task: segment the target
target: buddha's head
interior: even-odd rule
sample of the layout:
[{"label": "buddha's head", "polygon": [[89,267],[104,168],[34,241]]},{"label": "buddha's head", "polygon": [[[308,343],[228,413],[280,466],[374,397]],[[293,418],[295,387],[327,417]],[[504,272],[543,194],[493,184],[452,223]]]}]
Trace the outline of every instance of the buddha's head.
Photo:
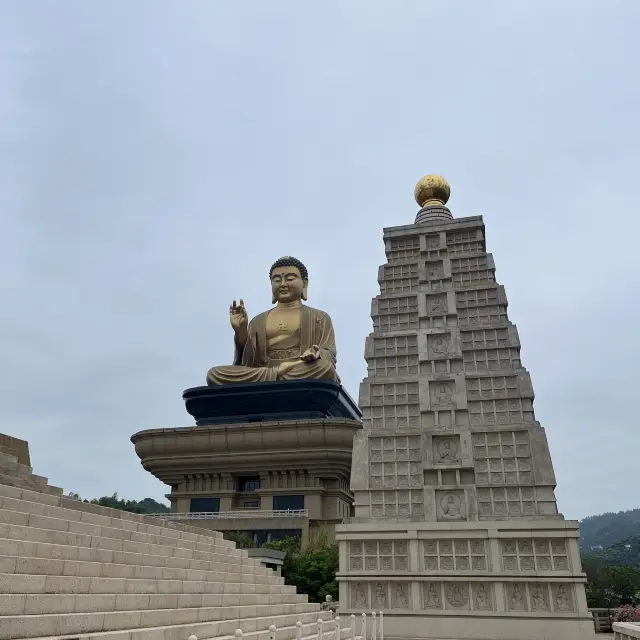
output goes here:
[{"label": "buddha's head", "polygon": [[284,256],[279,259],[271,266],[270,273],[270,277],[272,288],[272,303],[280,302],[284,303],[307,299],[308,275],[308,271],[302,262],[295,258],[290,256]]}]

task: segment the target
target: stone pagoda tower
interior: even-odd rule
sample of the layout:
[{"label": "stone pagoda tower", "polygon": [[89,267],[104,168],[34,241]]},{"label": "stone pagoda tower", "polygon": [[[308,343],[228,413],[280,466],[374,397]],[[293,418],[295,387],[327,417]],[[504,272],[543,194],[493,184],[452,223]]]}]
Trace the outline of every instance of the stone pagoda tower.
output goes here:
[{"label": "stone pagoda tower", "polygon": [[494,259],[486,250],[483,217],[454,218],[446,205],[451,191],[447,181],[433,174],[418,181],[414,196],[421,207],[413,224],[383,230],[387,263],[379,268],[380,294],[372,302],[373,333],[366,340],[367,377],[361,384],[360,399],[364,428],[354,439],[351,488],[355,495],[354,518],[339,527],[341,615],[383,610],[385,638],[527,639],[582,640],[593,635],[593,620],[587,608],[578,544],[578,522],[567,521],[558,513],[554,491],[556,482],[544,429],[534,418],[532,381],[520,358],[520,343],[516,326],[508,320],[506,290],[496,282]]}]

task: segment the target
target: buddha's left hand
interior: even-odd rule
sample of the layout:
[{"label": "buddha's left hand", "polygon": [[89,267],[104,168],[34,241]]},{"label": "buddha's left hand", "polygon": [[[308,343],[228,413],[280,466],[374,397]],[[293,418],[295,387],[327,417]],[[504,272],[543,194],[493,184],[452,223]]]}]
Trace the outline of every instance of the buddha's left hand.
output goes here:
[{"label": "buddha's left hand", "polygon": [[313,362],[320,358],[321,356],[319,347],[317,345],[313,345],[308,349],[301,355],[301,359],[306,362]]}]

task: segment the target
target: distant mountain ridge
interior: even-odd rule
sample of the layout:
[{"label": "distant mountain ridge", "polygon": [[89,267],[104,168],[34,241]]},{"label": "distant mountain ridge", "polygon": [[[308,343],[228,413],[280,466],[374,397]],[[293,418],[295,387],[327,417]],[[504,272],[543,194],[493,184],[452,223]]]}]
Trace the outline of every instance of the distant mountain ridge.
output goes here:
[{"label": "distant mountain ridge", "polygon": [[640,537],[640,508],[615,513],[611,512],[588,517],[580,521],[580,548],[583,553],[598,553],[602,550],[634,537]]},{"label": "distant mountain ridge", "polygon": [[598,551],[588,554],[591,558],[605,565],[614,566],[626,565],[640,568],[640,536],[632,536],[613,545]]}]

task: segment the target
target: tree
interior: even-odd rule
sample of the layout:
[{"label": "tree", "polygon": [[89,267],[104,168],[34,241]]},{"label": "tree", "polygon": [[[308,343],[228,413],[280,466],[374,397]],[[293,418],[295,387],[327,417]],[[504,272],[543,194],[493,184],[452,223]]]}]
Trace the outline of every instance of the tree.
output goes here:
[{"label": "tree", "polygon": [[620,602],[631,601],[640,591],[640,569],[629,565],[606,565],[600,558],[593,556],[585,556],[582,561],[583,569],[587,575],[586,595],[589,607],[617,606]]},{"label": "tree", "polygon": [[334,543],[329,543],[326,534],[320,534],[302,548],[297,538],[290,538],[280,541],[265,543],[263,547],[280,550],[286,553],[282,569],[282,573],[286,583],[296,586],[297,592],[307,594],[310,602],[324,602],[327,595],[331,595],[336,601],[338,597],[338,585],[336,579],[339,561],[338,545]]},{"label": "tree", "polygon": [[240,549],[244,549],[255,548],[256,546],[251,537],[245,533],[239,532],[235,532],[231,531],[229,532],[224,532],[223,535],[224,539],[231,541],[236,543],[236,547]]},{"label": "tree", "polygon": [[631,601],[640,589],[640,569],[625,564],[620,566],[607,566],[602,569],[603,578],[607,588],[616,596],[624,601]]},{"label": "tree", "polygon": [[110,496],[106,496],[96,499],[87,500],[87,499],[82,500],[79,494],[70,492],[67,497],[74,500],[82,501],[86,503],[95,504],[106,507],[139,514],[162,513],[166,513],[170,512],[170,508],[166,505],[159,502],[151,498],[145,498],[140,501],[119,499],[117,492]]}]

